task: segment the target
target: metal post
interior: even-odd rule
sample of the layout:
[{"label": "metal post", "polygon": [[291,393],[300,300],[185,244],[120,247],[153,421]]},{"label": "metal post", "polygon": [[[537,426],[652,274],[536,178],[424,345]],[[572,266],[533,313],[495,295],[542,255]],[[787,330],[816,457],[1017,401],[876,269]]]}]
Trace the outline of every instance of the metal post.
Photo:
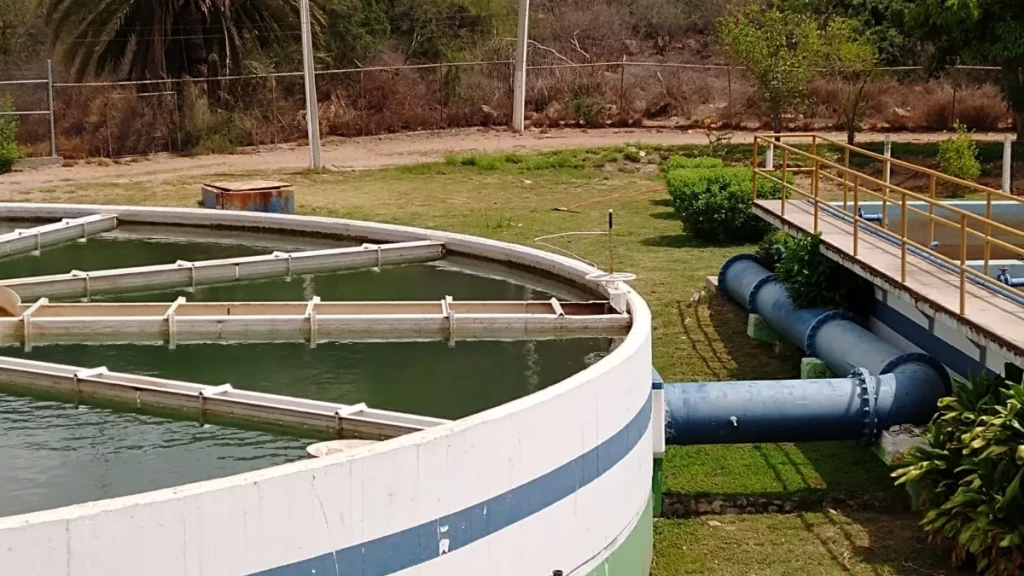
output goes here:
[{"label": "metal post", "polygon": [[850,168],[850,150],[848,146],[844,148],[845,152],[844,165],[845,169],[843,175],[843,207],[844,211],[848,211],[849,178]]},{"label": "metal post", "polygon": [[[756,202],[758,198],[758,166],[759,154],[758,139],[755,135],[753,145],[752,172],[752,199]],[[783,203],[783,210],[784,208],[784,201]]]},{"label": "metal post", "polygon": [[47,60],[48,86],[48,101],[50,128],[51,150],[51,157],[57,158],[56,141],[55,118],[54,93],[53,72],[51,60]]},{"label": "metal post", "polygon": [[765,166],[766,170],[774,170],[774,144],[770,143],[767,149],[766,154],[766,159]]},{"label": "metal post", "polygon": [[907,236],[908,218],[907,195],[903,192],[901,200],[901,282],[905,284],[907,281]]},{"label": "metal post", "polygon": [[513,119],[513,129],[518,132],[522,132],[525,128],[525,109],[526,75],[528,41],[529,9],[529,0],[520,0],[518,19],[518,25],[515,60],[514,77]]},{"label": "metal post", "polygon": [[439,99],[440,106],[439,121],[439,128],[444,128],[445,97],[444,78],[444,65],[443,54],[438,65]]},{"label": "metal post", "polygon": [[859,247],[859,230],[860,226],[859,207],[859,174],[854,174],[853,179],[853,216],[854,220],[853,235],[853,255],[856,259],[858,255]]},{"label": "metal post", "polygon": [[960,223],[960,291],[959,313],[962,316],[966,314],[966,269],[967,237],[967,214],[961,214]]},{"label": "metal post", "polygon": [[884,184],[882,208],[882,229],[888,229],[888,199],[890,190],[889,186],[891,182],[891,164],[889,159],[891,158],[891,135],[886,134],[884,138],[884,156],[885,158],[883,168],[884,176],[883,178]]},{"label": "metal post", "polygon": [[727,79],[728,85],[727,104],[727,108],[729,112],[729,116],[731,117],[733,112],[732,87],[732,68],[731,66],[727,68]]},{"label": "metal post", "polygon": [[986,188],[986,212],[985,216],[986,220],[984,244],[984,274],[988,276],[990,268],[991,245],[989,241],[992,236],[992,191]]},{"label": "metal post", "polygon": [[816,235],[819,231],[819,212],[820,208],[819,204],[820,166],[818,158],[815,158],[813,162],[813,169],[812,190],[814,206],[813,219],[813,231]]},{"label": "metal post", "polygon": [[1004,137],[1003,163],[1002,170],[1002,191],[1007,194],[1012,194],[1012,136],[1006,134]]},{"label": "metal post", "polygon": [[303,58],[305,77],[306,114],[307,128],[310,151],[310,169],[318,169],[322,167],[320,151],[320,136],[318,116],[318,106],[316,90],[315,67],[313,59],[313,51],[309,7],[309,0],[300,0],[300,9],[301,31],[303,46]]},{"label": "metal post", "polygon": [[929,249],[935,243],[935,213],[936,187],[936,177],[933,173],[929,180],[929,196],[932,202],[929,202],[929,226],[930,230],[929,239]]}]

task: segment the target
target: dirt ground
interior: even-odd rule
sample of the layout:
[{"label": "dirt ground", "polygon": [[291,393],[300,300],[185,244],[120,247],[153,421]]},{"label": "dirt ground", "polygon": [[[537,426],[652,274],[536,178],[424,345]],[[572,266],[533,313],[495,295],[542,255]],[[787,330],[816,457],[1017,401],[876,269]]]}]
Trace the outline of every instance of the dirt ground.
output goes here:
[{"label": "dirt ground", "polygon": [[[533,130],[518,134],[502,129],[473,128],[448,131],[410,133],[359,138],[335,138],[323,141],[322,164],[330,170],[361,170],[442,160],[446,153],[534,151],[615,145],[641,141],[652,144],[685,145],[708,144],[705,135],[699,131],[650,128],[589,130],[571,129],[554,129],[548,132]],[[11,192],[66,186],[72,183],[154,181],[210,173],[231,174],[276,171],[287,173],[305,169],[308,164],[308,146],[286,145],[243,150],[237,154],[188,157],[161,155],[126,160],[83,162],[68,166],[17,171],[0,177],[0,190]],[[949,137],[939,133],[905,133],[892,135],[895,142],[931,142]],[[752,140],[753,132],[736,132],[733,143],[747,143]],[[858,142],[882,140],[884,136],[877,133],[860,133]],[[977,140],[1002,140],[1003,134],[975,134]],[[824,133],[830,137],[843,140],[844,134]]]}]

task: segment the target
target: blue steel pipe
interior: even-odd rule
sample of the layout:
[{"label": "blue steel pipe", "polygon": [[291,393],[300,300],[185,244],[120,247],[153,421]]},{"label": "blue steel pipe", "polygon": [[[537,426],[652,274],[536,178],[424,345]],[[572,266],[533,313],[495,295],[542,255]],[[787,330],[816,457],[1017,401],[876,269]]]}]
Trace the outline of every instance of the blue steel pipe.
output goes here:
[{"label": "blue steel pipe", "polygon": [[852,374],[847,378],[816,380],[679,384],[665,385],[666,426],[667,442],[674,444],[773,442],[874,438],[881,430],[900,424],[925,424],[934,412],[939,398],[949,394],[950,376],[942,364],[926,354],[904,353],[857,324],[848,313],[836,310],[796,309],[784,286],[751,255],[740,255],[727,261],[719,273],[719,289],[745,306],[750,312],[760,314],[771,327],[812,356],[820,358],[835,374]]},{"label": "blue steel pipe", "polygon": [[862,371],[857,377],[813,380],[758,381],[715,383],[671,384],[665,386],[666,424],[666,443],[684,445],[739,443],[816,441],[870,439],[879,431],[903,422],[895,403],[888,401],[897,391],[896,377],[892,375],[873,377]]}]

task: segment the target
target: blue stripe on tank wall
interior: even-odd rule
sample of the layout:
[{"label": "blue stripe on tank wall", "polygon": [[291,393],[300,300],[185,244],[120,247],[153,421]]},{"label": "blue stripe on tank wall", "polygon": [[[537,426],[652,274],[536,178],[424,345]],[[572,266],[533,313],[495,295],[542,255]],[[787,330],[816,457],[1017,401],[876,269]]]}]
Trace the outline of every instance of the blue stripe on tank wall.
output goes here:
[{"label": "blue stripe on tank wall", "polygon": [[[389,574],[419,565],[469,545],[527,518],[571,495],[597,479],[621,461],[635,448],[646,433],[651,423],[651,403],[649,399],[623,428],[596,447],[551,471],[509,491],[446,516],[391,534],[305,560],[259,572],[259,576],[327,575],[332,576],[376,576]],[[566,569],[562,566],[551,566],[551,570]]]},{"label": "blue stripe on tank wall", "polygon": [[963,378],[967,378],[973,374],[992,373],[979,362],[963,351],[934,334],[927,328],[909,318],[885,302],[876,299],[874,310],[872,314],[877,320],[922,350],[940,361],[955,373]]}]

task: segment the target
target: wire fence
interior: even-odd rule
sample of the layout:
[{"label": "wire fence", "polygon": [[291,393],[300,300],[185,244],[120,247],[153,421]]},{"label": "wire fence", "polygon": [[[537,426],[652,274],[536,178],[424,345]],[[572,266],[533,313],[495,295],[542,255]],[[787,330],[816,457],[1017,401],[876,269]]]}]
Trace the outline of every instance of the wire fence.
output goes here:
[{"label": "wire fence", "polygon": [[[55,82],[51,77],[0,81],[0,92],[12,95],[20,122],[19,143],[36,156],[61,155],[67,158],[120,157],[163,152],[219,151],[237,146],[303,141],[305,134],[303,74],[301,70],[165,80]],[[561,57],[528,65],[526,104],[531,125],[540,129],[571,123],[590,126],[634,126],[644,121],[682,126],[713,124],[757,127],[764,117],[740,66],[621,60],[574,63]],[[324,135],[353,136],[469,126],[506,126],[512,117],[513,61],[502,59],[318,70],[316,74],[321,130]],[[882,77],[865,93],[868,118],[898,129],[946,129],[961,115],[969,116],[975,128],[995,129],[1009,122],[996,87],[998,66],[960,66],[941,79],[928,79],[920,67],[890,67],[876,69]],[[814,97],[803,114],[789,120],[799,128],[815,127],[799,124],[816,120],[833,121],[839,116],[838,88],[824,75],[810,87]]]}]

